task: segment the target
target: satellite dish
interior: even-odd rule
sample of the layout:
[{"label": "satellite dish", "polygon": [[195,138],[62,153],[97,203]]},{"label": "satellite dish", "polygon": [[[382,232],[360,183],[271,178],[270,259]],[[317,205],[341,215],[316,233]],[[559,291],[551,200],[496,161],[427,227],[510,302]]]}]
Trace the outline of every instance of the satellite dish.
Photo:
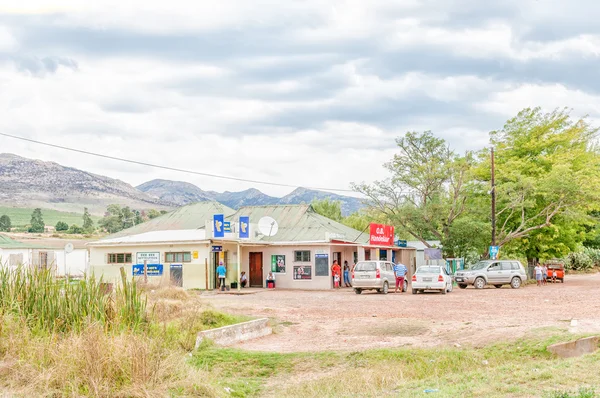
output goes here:
[{"label": "satellite dish", "polygon": [[74,248],[73,244],[71,243],[67,243],[64,248],[65,253],[68,253],[66,254],[73,252]]},{"label": "satellite dish", "polygon": [[278,230],[278,225],[276,221],[276,220],[271,217],[267,216],[265,216],[260,219],[258,223],[258,228],[261,234],[265,236],[273,236],[277,234]]}]

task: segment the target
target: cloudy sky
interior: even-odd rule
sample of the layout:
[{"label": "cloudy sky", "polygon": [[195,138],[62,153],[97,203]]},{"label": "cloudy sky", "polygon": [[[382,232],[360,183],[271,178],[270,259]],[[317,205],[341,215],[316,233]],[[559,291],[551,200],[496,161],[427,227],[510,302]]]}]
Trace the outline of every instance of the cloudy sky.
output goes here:
[{"label": "cloudy sky", "polygon": [[[394,139],[408,130],[431,130],[460,151],[485,147],[489,131],[503,126],[503,122],[527,106],[572,107],[574,113],[600,120],[600,2],[592,0],[389,0],[230,0],[206,1],[102,0],[102,6],[85,6],[83,1],[0,0],[0,132],[125,158],[210,173],[293,185],[348,189],[350,182],[370,181],[387,177],[381,165],[394,155]],[[291,189],[213,179],[131,165],[63,151],[0,137],[0,151],[56,162],[123,180],[135,185],[156,178],[184,180],[210,190],[242,190],[253,186],[271,195],[286,195]]]}]

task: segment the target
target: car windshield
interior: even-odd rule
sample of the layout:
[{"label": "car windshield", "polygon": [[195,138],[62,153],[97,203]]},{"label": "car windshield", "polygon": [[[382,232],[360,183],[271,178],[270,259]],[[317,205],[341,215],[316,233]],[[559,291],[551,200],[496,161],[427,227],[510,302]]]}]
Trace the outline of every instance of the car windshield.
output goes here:
[{"label": "car windshield", "polygon": [[422,274],[439,274],[440,272],[440,267],[438,266],[422,266],[417,269],[417,273]]},{"label": "car windshield", "polygon": [[375,271],[376,269],[376,262],[360,262],[356,264],[355,271]]},{"label": "car windshield", "polygon": [[491,263],[487,262],[478,262],[469,269],[474,270],[479,270],[483,269],[489,265]]}]

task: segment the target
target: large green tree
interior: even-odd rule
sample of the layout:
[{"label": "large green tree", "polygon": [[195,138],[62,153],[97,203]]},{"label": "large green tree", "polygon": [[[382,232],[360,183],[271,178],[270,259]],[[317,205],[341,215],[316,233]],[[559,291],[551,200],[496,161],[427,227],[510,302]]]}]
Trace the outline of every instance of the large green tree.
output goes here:
[{"label": "large green tree", "polygon": [[28,232],[33,233],[41,233],[45,231],[45,225],[43,219],[41,208],[36,208],[33,212],[31,218],[30,225],[30,229],[29,227]]},{"label": "large green tree", "polygon": [[0,218],[0,231],[3,232],[10,232],[12,227],[12,225],[10,217],[7,215],[2,215]]},{"label": "large green tree", "polygon": [[93,233],[95,229],[94,226],[94,222],[91,217],[87,207],[85,209],[84,207],[83,221],[83,225],[82,230],[83,228],[84,233],[89,234]]},{"label": "large green tree", "polygon": [[[583,225],[589,221],[589,212],[597,208],[600,197],[600,157],[594,142],[598,130],[590,125],[586,119],[573,119],[567,110],[556,110],[545,114],[540,108],[522,110],[515,118],[509,120],[502,130],[491,132],[491,143],[495,148],[497,212],[497,245],[502,246],[511,246],[531,258],[564,255],[585,238]],[[490,156],[485,153],[478,173],[483,186],[490,186]]]},{"label": "large green tree", "polygon": [[435,137],[429,130],[423,133],[409,132],[403,137],[397,139],[398,152],[391,161],[385,165],[391,175],[389,179],[371,184],[353,184],[353,188],[367,197],[370,209],[384,216],[400,230],[404,230],[428,246],[427,240],[435,239],[444,242],[450,238],[452,226],[466,211],[470,194],[470,173],[475,160],[471,153],[467,153],[463,156],[452,151],[443,139]]},{"label": "large green tree", "polygon": [[328,198],[320,200],[314,200],[311,204],[312,207],[317,213],[335,221],[341,222],[343,219],[341,207],[341,201],[335,201],[331,200]]}]

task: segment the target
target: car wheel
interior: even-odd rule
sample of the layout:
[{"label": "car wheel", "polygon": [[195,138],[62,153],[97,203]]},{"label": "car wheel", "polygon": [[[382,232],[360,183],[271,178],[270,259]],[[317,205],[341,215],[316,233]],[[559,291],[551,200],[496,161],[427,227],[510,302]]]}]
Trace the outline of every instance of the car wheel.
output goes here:
[{"label": "car wheel", "polygon": [[360,294],[362,293],[362,289],[356,288],[354,290],[356,294]]},{"label": "car wheel", "polygon": [[502,285],[493,285],[497,288],[502,288]]},{"label": "car wheel", "polygon": [[564,278],[563,278],[559,280],[562,282],[560,283],[564,283]]},{"label": "car wheel", "polygon": [[484,278],[482,277],[478,277],[474,282],[474,287],[477,289],[482,289],[484,288],[486,283]]},{"label": "car wheel", "polygon": [[404,279],[402,290],[402,292],[406,292],[408,288],[408,282],[405,280]]},{"label": "car wheel", "polygon": [[460,289],[466,289],[467,287],[467,285],[465,284],[460,284],[458,285]]},{"label": "car wheel", "polygon": [[444,287],[441,291],[442,294],[445,295],[448,293],[447,288],[448,287]]},{"label": "car wheel", "polygon": [[388,294],[389,288],[388,282],[384,282],[383,288],[382,291],[383,294]]},{"label": "car wheel", "polygon": [[418,293],[417,289],[412,288],[414,289],[412,289],[412,294],[417,294]]},{"label": "car wheel", "polygon": [[517,289],[520,288],[521,284],[521,279],[518,277],[514,277],[511,281],[511,286],[513,289]]},{"label": "car wheel", "polygon": [[453,291],[453,285],[451,282],[449,286],[448,293],[449,293]]}]

